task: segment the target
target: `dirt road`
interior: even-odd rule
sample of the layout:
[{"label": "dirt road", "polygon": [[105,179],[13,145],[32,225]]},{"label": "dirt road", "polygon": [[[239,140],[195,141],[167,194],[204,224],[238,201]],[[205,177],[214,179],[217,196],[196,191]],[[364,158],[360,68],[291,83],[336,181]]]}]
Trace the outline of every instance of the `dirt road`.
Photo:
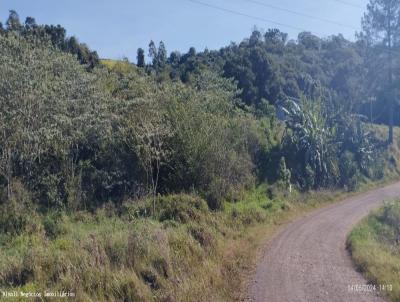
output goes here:
[{"label": "dirt road", "polygon": [[323,301],[336,302],[355,302],[384,301],[374,292],[367,292],[373,288],[360,287],[367,284],[361,274],[355,271],[348,252],[345,247],[346,237],[353,226],[364,216],[383,202],[400,196],[400,183],[397,183],[347,199],[342,202],[318,210],[284,227],[266,246],[264,254],[249,285],[246,301],[269,302],[319,302]]}]

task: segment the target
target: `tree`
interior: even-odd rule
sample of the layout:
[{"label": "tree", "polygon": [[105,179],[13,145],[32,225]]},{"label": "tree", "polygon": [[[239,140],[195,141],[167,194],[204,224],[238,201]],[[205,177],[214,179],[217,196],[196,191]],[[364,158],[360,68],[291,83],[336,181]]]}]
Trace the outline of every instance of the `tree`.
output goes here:
[{"label": "tree", "polygon": [[151,40],[149,44],[149,56],[152,60],[153,67],[154,66],[158,65],[157,64],[158,55],[158,51],[156,46],[153,40]]},{"label": "tree", "polygon": [[62,50],[67,51],[69,50],[68,46],[69,42],[73,41],[77,43],[77,41],[75,37],[71,37],[69,41],[66,38],[66,29],[59,25],[55,26],[51,25],[45,25],[43,28],[46,35],[50,37],[52,44],[56,47]]},{"label": "tree", "polygon": [[29,30],[29,29],[33,29],[37,27],[36,21],[35,18],[31,17],[28,16],[26,19],[24,25],[25,23],[25,28]]},{"label": "tree", "polygon": [[157,63],[159,68],[163,68],[165,66],[167,59],[167,53],[165,45],[163,41],[160,41],[158,49],[157,58]]},{"label": "tree", "polygon": [[168,63],[172,65],[173,67],[177,67],[181,58],[181,54],[177,51],[173,51],[173,53],[172,51],[169,57],[168,62]]},{"label": "tree", "polygon": [[167,146],[167,141],[172,135],[171,127],[163,114],[156,104],[149,102],[135,103],[136,110],[130,112],[123,125],[121,131],[129,148],[138,155],[146,174],[146,179],[147,185],[150,189],[153,200],[153,215],[155,215],[156,195],[157,197],[161,166],[165,164],[170,152]]},{"label": "tree", "polygon": [[137,66],[140,67],[144,67],[145,65],[145,61],[144,50],[142,48],[138,48],[137,53]]},{"label": "tree", "polygon": [[285,44],[287,40],[289,34],[283,33],[278,29],[269,29],[264,35],[265,42],[268,43],[278,44],[279,43]]},{"label": "tree", "polygon": [[304,46],[307,49],[319,50],[321,43],[321,39],[309,32],[300,32],[298,36],[298,42],[299,44]]},{"label": "tree", "polygon": [[22,26],[20,21],[18,13],[14,10],[10,10],[9,12],[9,16],[6,22],[7,29],[11,31],[17,31],[21,30]]},{"label": "tree", "polygon": [[385,98],[388,107],[389,131],[388,142],[389,144],[393,143],[393,125],[394,99],[395,95],[393,83],[393,72],[394,68],[393,63],[393,52],[395,44],[399,42],[400,36],[400,24],[399,20],[400,12],[400,2],[395,0],[371,0],[367,7],[367,11],[362,20],[362,24],[363,34],[368,41],[379,50],[379,52],[385,56],[387,75],[386,83],[384,84],[386,92]]},{"label": "tree", "polygon": [[194,57],[196,54],[196,49],[194,47],[190,47],[189,51],[188,52],[188,56],[190,57]]},{"label": "tree", "polygon": [[252,46],[254,46],[259,43],[261,42],[262,35],[260,31],[256,29],[254,29],[251,35],[249,40],[249,44]]},{"label": "tree", "polygon": [[151,40],[149,44],[149,57],[152,58],[152,63],[153,67],[157,70],[161,68],[166,67],[165,66],[167,62],[167,53],[164,42],[160,41],[158,49],[157,48],[154,42],[154,41]]}]

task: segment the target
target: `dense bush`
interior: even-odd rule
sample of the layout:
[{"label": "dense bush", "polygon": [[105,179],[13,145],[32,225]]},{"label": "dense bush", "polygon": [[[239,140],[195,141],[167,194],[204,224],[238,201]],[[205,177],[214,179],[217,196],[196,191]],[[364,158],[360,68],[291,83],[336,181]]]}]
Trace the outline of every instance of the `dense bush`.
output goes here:
[{"label": "dense bush", "polygon": [[373,161],[380,155],[379,144],[378,140],[366,129],[366,125],[362,123],[359,116],[355,116],[345,112],[339,112],[326,101],[321,99],[313,100],[303,98],[299,101],[289,100],[283,108],[285,115],[286,129],[283,139],[282,150],[288,160],[289,166],[293,173],[293,181],[297,182],[301,188],[306,189],[341,185],[353,191],[357,187],[361,172],[367,177],[374,177],[370,172],[370,168],[374,165]]},{"label": "dense bush", "polygon": [[[184,194],[178,194],[174,195],[162,196],[156,199],[156,213],[154,218],[158,219],[160,222],[167,221],[174,221],[180,223],[189,223],[190,221],[201,222],[208,211],[207,203],[202,199],[198,197]],[[123,205],[122,216],[130,220],[143,217],[148,217],[152,210],[152,204],[150,199],[143,199],[145,200],[127,202]]]},{"label": "dense bush", "polygon": [[346,151],[340,156],[339,160],[340,180],[341,185],[343,186],[347,186],[349,190],[353,190],[356,188],[358,179],[358,172],[359,174],[358,168],[356,160],[355,162],[354,154],[348,151]]},{"label": "dense bush", "polygon": [[[1,136],[0,155],[1,153],[0,173],[9,185],[9,198],[12,192],[11,184],[14,177],[20,178],[34,196],[34,200],[44,207],[63,207],[68,201],[72,207],[90,207],[92,203],[104,200],[117,188],[123,186],[118,184],[128,172],[115,171],[115,166],[121,166],[112,154],[114,148],[118,150],[118,142],[112,140],[112,119],[106,111],[106,98],[95,75],[87,72],[71,55],[65,54],[47,45],[27,41],[23,38],[10,33],[6,36],[0,36],[0,63],[2,70],[0,85],[2,92],[0,96]],[[119,173],[120,178],[115,177]]]},{"label": "dense bush", "polygon": [[[0,84],[3,90],[0,108],[2,135],[0,172],[6,186],[11,185],[13,177],[21,179],[34,196],[34,200],[46,208],[94,208],[109,200],[119,201],[123,198],[145,189],[142,194],[162,192],[198,191],[207,198],[213,208],[218,208],[222,200],[237,193],[254,184],[252,156],[251,152],[261,141],[256,120],[234,106],[236,92],[234,84],[211,73],[203,73],[190,87],[177,83],[156,84],[153,79],[133,69],[119,73],[102,69],[88,73],[74,58],[47,45],[35,44],[10,33],[6,36],[0,36],[0,60],[4,71]],[[13,191],[9,188],[9,198]]]},{"label": "dense bush", "polygon": [[31,194],[25,189],[21,183],[18,182],[13,185],[13,196],[9,199],[4,199],[0,200],[0,227],[2,233],[10,236],[14,236],[22,234],[29,234],[39,232],[43,229],[40,219],[36,211],[36,208],[32,201]]},{"label": "dense bush", "polygon": [[379,218],[381,222],[387,224],[389,227],[393,229],[394,233],[393,243],[397,243],[400,242],[400,204],[398,201],[397,203],[393,203],[386,205],[383,209],[383,211]]}]

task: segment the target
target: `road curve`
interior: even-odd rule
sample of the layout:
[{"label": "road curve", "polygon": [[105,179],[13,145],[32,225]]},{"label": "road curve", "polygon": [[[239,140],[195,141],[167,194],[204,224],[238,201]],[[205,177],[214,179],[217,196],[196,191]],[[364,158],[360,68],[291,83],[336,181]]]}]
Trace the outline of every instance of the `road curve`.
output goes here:
[{"label": "road curve", "polygon": [[352,263],[348,252],[345,247],[346,237],[353,226],[374,208],[387,201],[400,196],[400,182],[359,195],[321,209],[291,223],[280,231],[267,245],[264,253],[249,284],[245,301],[268,302],[320,302],[324,301],[335,302],[357,302],[384,301],[377,293],[349,290],[349,286],[366,285],[367,283],[360,273],[356,272]]}]

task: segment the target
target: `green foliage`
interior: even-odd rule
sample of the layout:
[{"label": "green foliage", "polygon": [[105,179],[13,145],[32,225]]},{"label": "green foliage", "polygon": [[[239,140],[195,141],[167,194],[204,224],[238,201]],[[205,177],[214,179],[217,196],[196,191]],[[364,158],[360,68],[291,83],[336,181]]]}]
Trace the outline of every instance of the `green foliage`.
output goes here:
[{"label": "green foliage", "polygon": [[15,183],[13,187],[13,195],[11,199],[7,200],[0,200],[0,226],[3,234],[5,234],[11,237],[22,234],[29,234],[38,232],[43,228],[36,212],[36,208],[33,203],[30,194],[26,190],[21,183]]},{"label": "green foliage", "polygon": [[[283,108],[287,116],[287,129],[283,139],[283,147],[288,154],[286,158],[290,159],[290,164],[294,169],[295,176],[296,180],[300,181],[300,186],[309,189],[309,188],[326,186],[335,182],[336,170],[334,159],[336,151],[336,143],[333,138],[335,134],[333,128],[329,128],[328,123],[328,118],[324,109],[321,101],[311,101],[303,98],[300,105],[293,101],[288,101],[287,109]],[[302,182],[302,175],[306,175],[307,181]]]},{"label": "green foliage", "polygon": [[373,166],[373,160],[379,156],[379,143],[362,122],[360,117],[343,112],[338,113],[335,109],[331,109],[327,103],[319,100],[314,101],[303,98],[299,103],[289,100],[283,110],[286,115],[286,123],[287,127],[283,139],[283,151],[289,161],[289,166],[301,188],[306,189],[340,185],[352,190],[356,189],[360,172],[370,178],[369,167]]},{"label": "green foliage", "polygon": [[[397,55],[393,52],[396,48],[396,44],[400,36],[400,24],[398,16],[400,12],[400,3],[396,1],[386,0],[370,0],[365,14],[362,20],[362,26],[363,30],[359,35],[359,40],[363,43],[367,45],[367,53],[366,57],[368,61],[367,69],[369,72],[368,77],[366,77],[368,85],[366,89],[370,96],[379,96],[380,101],[384,104],[388,117],[389,131],[388,142],[393,144],[394,111],[396,94],[398,93],[394,83],[398,81],[397,75],[394,71],[398,66],[398,60],[394,59]],[[373,59],[368,53],[373,52]]]},{"label": "green foliage", "polygon": [[[208,211],[207,203],[202,199],[198,197],[184,194],[178,194],[174,195],[162,196],[156,199],[156,213],[153,217],[161,222],[168,221],[174,221],[178,223],[201,222],[207,213]],[[129,219],[133,219],[143,217],[147,217],[152,210],[152,200],[147,199],[142,202],[133,201],[129,203],[124,204],[122,215]]]},{"label": "green foliage", "polygon": [[66,38],[66,30],[58,24],[57,26],[51,25],[37,25],[35,19],[31,17],[27,17],[25,23],[21,24],[17,11],[11,10],[9,16],[6,22],[6,28],[0,31],[0,33],[21,35],[31,41],[46,43],[51,43],[56,48],[62,51],[72,54],[77,57],[81,64],[84,64],[89,69],[93,69],[94,67],[99,65],[99,59],[98,55],[95,51],[91,51],[86,44],[80,43],[78,41],[75,37]]},{"label": "green foliage", "polygon": [[163,69],[164,68],[167,61],[167,53],[165,45],[161,40],[158,47],[158,49],[156,46],[154,42],[155,41],[151,41],[149,45],[149,56],[152,60],[152,67],[156,69],[157,70]]},{"label": "green foliage", "polygon": [[387,205],[383,208],[383,212],[381,214],[378,218],[381,222],[388,225],[394,231],[394,235],[391,241],[393,243],[397,243],[400,239],[400,203],[398,202],[396,203],[392,203]]},{"label": "green foliage", "polygon": [[[350,108],[337,102],[339,96],[326,87],[328,80],[318,71],[313,76],[309,74],[315,66],[307,65],[299,54],[312,56],[315,48],[323,49],[325,58],[335,57],[348,60],[350,65],[357,57],[344,39],[338,36],[324,42],[305,34],[301,36],[297,46],[286,44],[285,35],[276,30],[254,35],[250,41],[228,47],[219,53],[207,51],[198,54],[193,48],[185,55],[173,53],[168,60],[163,42],[157,48],[154,43],[149,46],[154,65],[139,68],[127,61],[102,61],[107,68],[95,68],[90,73],[71,56],[58,50],[65,41],[65,33],[62,28],[53,28],[52,41],[45,45],[43,40],[32,41],[29,35],[17,35],[15,30],[1,36],[1,64],[5,72],[0,83],[4,90],[0,109],[2,136],[0,168],[1,184],[8,186],[8,196],[12,194],[11,184],[14,178],[21,179],[41,208],[94,209],[109,201],[119,204],[126,197],[152,194],[155,205],[157,194],[167,193],[196,192],[206,199],[211,209],[221,209],[224,200],[236,200],[258,181],[282,181],[287,188],[291,180],[303,189],[338,185],[355,187],[351,162],[339,168],[339,159],[346,150],[355,155],[348,157],[357,162],[357,170],[370,177],[371,162],[377,157],[372,147],[376,142],[363,126],[348,114],[333,114]],[[325,101],[311,101],[305,96],[301,108],[290,104],[292,122],[287,121],[288,126],[281,145],[282,125],[276,120],[276,107],[278,100],[296,90],[296,95],[305,94]],[[285,57],[308,71],[293,78],[290,85],[291,72]],[[25,31],[40,27],[34,21],[28,19]],[[281,71],[288,73],[288,82],[279,76]],[[281,156],[285,157],[285,170],[280,162]],[[334,61],[329,61],[329,68],[334,68]],[[316,81],[312,77],[321,77],[321,81]],[[236,82],[221,76],[235,78]],[[186,78],[182,84],[177,78]],[[172,71],[177,77],[170,77]]]},{"label": "green foliage", "polygon": [[[13,177],[19,177],[23,179],[27,187],[32,190],[43,205],[50,206],[60,206],[66,198],[64,187],[77,171],[80,159],[90,152],[90,148],[95,148],[107,139],[108,128],[110,120],[105,116],[103,98],[96,81],[95,76],[86,72],[84,68],[70,55],[64,54],[49,46],[29,43],[23,38],[11,34],[6,37],[0,35],[0,64],[3,70],[0,86],[3,92],[0,96],[1,138],[0,155],[1,153],[0,173],[11,186]],[[12,188],[9,188],[9,197],[12,193]]]},{"label": "green foliage", "polygon": [[64,214],[61,212],[50,212],[44,217],[43,221],[43,225],[46,236],[52,239],[54,239],[61,235],[65,234],[67,230],[65,229],[64,222]]},{"label": "green foliage", "polygon": [[354,154],[348,151],[346,151],[340,156],[339,160],[340,180],[340,181],[343,186],[347,186],[350,191],[352,191],[356,189],[358,180],[358,172],[359,174],[357,163]]},{"label": "green foliage", "polygon": [[287,190],[290,186],[291,177],[291,173],[289,169],[287,169],[285,159],[284,157],[281,157],[279,165],[279,170],[278,175],[279,173],[279,179],[284,185]]},{"label": "green foliage", "polygon": [[145,59],[144,50],[141,48],[140,47],[137,51],[137,66],[140,67],[144,67],[145,65]]},{"label": "green foliage", "polygon": [[233,195],[244,187],[252,184],[252,172],[253,166],[249,152],[253,146],[248,146],[246,142],[257,145],[257,137],[251,125],[251,117],[235,109],[233,101],[235,94],[234,87],[230,81],[222,79],[211,73],[205,73],[196,78],[194,84],[197,89],[189,89],[180,93],[178,98],[172,99],[167,108],[170,121],[175,133],[172,138],[172,153],[170,166],[174,167],[173,178],[167,179],[170,187],[183,186],[187,190],[194,188],[200,191],[207,199],[211,208],[215,209],[219,208],[222,200],[230,195]]}]

